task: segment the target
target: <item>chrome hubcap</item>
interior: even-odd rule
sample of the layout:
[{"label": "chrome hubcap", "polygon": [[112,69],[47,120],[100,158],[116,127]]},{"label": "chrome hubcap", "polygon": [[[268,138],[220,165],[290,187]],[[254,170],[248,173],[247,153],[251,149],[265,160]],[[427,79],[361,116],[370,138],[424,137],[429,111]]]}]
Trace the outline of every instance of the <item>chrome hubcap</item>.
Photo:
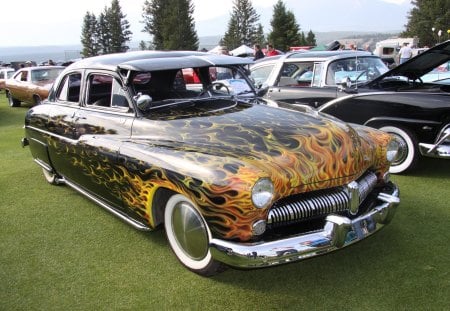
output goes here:
[{"label": "chrome hubcap", "polygon": [[396,134],[392,133],[391,133],[394,137],[396,141],[398,144],[398,151],[397,155],[394,160],[393,159],[392,165],[398,165],[404,162],[406,159],[408,155],[408,146],[406,141],[400,136]]},{"label": "chrome hubcap", "polygon": [[192,259],[197,260],[201,260],[207,255],[208,249],[208,237],[207,230],[199,214],[191,205],[186,202],[179,202],[174,208],[172,215],[172,220],[173,234],[176,239],[177,243],[186,255]]}]

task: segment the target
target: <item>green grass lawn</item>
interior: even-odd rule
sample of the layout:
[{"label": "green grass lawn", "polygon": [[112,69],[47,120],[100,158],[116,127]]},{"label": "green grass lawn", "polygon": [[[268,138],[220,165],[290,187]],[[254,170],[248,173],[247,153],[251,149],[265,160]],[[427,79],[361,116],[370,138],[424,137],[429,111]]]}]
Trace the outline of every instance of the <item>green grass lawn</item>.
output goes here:
[{"label": "green grass lawn", "polygon": [[393,176],[401,191],[401,203],[391,224],[371,238],[345,249],[323,256],[287,265],[257,270],[230,270],[211,278],[204,278],[190,272],[182,266],[171,252],[162,230],[146,233],[135,230],[66,186],[51,186],[45,182],[40,169],[33,161],[29,149],[20,147],[20,140],[23,136],[23,119],[28,108],[10,108],[2,92],[0,102],[0,310],[114,310],[118,309],[141,310],[403,310],[450,310],[450,161],[425,159],[417,169],[409,175]]}]

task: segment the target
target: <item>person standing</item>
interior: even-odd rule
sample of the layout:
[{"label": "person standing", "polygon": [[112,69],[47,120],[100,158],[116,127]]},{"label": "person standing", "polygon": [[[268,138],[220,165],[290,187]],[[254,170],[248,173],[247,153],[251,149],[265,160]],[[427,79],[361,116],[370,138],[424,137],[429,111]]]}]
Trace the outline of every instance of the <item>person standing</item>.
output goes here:
[{"label": "person standing", "polygon": [[273,45],[270,45],[269,43],[268,48],[266,54],[266,56],[274,56],[280,54],[274,49]]},{"label": "person standing", "polygon": [[403,46],[399,51],[400,64],[404,63],[412,57],[412,49],[409,47],[407,42],[406,41],[403,45]]},{"label": "person standing", "polygon": [[254,47],[254,61],[256,61],[257,60],[265,57],[264,53],[263,53],[259,44],[255,44]]}]

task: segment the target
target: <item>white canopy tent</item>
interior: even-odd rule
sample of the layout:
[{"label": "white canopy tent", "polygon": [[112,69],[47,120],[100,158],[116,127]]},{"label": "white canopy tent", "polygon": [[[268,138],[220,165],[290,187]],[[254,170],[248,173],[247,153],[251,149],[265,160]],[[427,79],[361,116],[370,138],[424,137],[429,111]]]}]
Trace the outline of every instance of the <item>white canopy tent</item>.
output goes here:
[{"label": "white canopy tent", "polygon": [[244,44],[237,48],[229,52],[234,56],[247,55],[252,55],[254,54],[254,50],[253,49],[249,47]]}]

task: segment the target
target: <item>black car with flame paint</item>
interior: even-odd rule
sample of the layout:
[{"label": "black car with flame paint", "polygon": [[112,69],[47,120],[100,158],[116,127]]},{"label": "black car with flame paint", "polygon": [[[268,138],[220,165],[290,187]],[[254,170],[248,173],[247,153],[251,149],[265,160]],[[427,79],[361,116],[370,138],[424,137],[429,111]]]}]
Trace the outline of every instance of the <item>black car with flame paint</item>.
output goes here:
[{"label": "black car with flame paint", "polygon": [[[54,184],[65,183],[141,231],[164,226],[170,246],[181,263],[189,269],[203,275],[212,275],[227,266],[254,268],[290,262],[325,253],[358,242],[390,223],[399,202],[399,190],[389,179],[389,166],[397,151],[397,144],[389,134],[362,126],[351,126],[310,109],[274,107],[275,103],[259,99],[247,76],[248,59],[197,52],[160,52],[154,51],[106,55],[82,60],[71,65],[59,76],[45,102],[30,109],[26,116],[24,146],[29,145],[34,161],[41,166],[48,182]],[[187,77],[185,73],[195,73],[196,80]]]}]

